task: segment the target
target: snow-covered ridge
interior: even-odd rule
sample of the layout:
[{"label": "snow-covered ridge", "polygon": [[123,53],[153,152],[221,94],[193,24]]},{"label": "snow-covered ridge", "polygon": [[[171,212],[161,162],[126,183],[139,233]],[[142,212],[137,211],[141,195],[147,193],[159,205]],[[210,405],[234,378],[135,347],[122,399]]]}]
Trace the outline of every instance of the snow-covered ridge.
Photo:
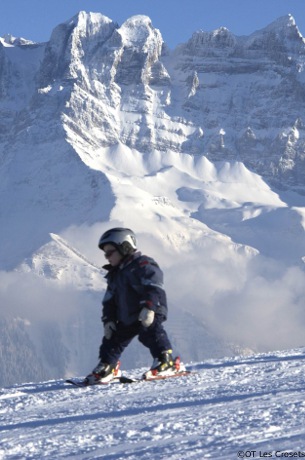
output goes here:
[{"label": "snow-covered ridge", "polygon": [[0,43],[5,47],[23,46],[26,45],[34,45],[37,43],[30,40],[25,39],[21,37],[15,37],[10,34],[6,34],[2,37],[0,37]]}]

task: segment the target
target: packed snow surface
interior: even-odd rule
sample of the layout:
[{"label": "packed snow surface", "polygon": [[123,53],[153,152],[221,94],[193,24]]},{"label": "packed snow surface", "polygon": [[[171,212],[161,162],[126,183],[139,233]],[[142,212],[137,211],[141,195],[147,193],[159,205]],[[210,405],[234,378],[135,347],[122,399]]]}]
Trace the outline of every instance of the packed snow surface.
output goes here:
[{"label": "packed snow surface", "polygon": [[[305,413],[305,389],[304,370],[305,348],[287,351],[217,360],[211,360],[187,366],[194,372],[188,376],[160,381],[129,384],[115,384],[83,388],[70,387],[63,379],[40,383],[27,383],[2,389],[0,395],[1,426],[0,459],[32,459],[108,459],[124,460],[155,459],[180,460],[187,459],[286,458],[299,458],[305,456],[305,427],[303,422]],[[136,369],[128,374],[140,375],[143,369]]]}]

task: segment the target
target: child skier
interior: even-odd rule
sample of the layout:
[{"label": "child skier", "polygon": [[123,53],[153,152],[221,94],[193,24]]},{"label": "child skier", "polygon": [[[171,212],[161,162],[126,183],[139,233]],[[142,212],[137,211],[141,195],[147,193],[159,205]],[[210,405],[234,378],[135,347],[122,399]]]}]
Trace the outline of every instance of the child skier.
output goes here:
[{"label": "child skier", "polygon": [[137,251],[136,237],[133,231],[127,228],[112,228],[104,233],[99,240],[99,248],[104,251],[105,256],[109,263],[103,267],[108,271],[106,276],[107,286],[103,301],[102,319],[104,326],[104,336],[99,351],[99,363],[86,378],[88,384],[108,382],[120,375],[119,366],[119,359],[122,353],[134,337],[138,336],[138,340],[149,349],[154,361],[150,370],[144,374],[143,378],[177,372],[177,365],[172,358],[172,347],[166,332],[162,324],[167,318],[167,305],[166,296],[163,285],[163,273],[155,261]]}]

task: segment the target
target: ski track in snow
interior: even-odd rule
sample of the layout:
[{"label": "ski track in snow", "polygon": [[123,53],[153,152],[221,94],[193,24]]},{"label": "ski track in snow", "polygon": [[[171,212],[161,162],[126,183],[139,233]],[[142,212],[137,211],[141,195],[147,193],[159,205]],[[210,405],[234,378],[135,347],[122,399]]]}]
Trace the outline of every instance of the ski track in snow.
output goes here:
[{"label": "ski track in snow", "polygon": [[[69,458],[86,460],[101,459],[113,460],[164,459],[179,460],[188,458],[195,459],[211,458],[218,459],[236,459],[242,451],[245,458],[286,458],[294,453],[297,458],[305,456],[305,383],[304,374],[305,348],[282,352],[264,354],[243,358],[212,360],[188,366],[195,372],[191,375],[175,379],[122,385],[118,384],[81,389],[70,386],[61,380],[38,383],[27,383],[2,389],[0,393],[0,458],[7,460],[48,458],[52,459]],[[132,374],[139,375],[143,369],[137,369]]]}]

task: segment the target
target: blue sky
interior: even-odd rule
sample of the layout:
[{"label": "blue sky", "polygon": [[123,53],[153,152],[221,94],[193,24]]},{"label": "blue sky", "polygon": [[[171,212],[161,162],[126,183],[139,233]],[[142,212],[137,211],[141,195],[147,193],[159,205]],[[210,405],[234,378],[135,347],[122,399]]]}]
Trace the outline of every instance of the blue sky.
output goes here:
[{"label": "blue sky", "polygon": [[135,14],[146,14],[152,19],[153,26],[161,30],[164,41],[173,49],[177,44],[187,41],[196,30],[210,31],[225,25],[234,35],[247,35],[266,26],[281,16],[291,13],[294,17],[301,33],[305,38],[305,0],[0,0],[0,37],[9,32],[15,36],[21,37],[40,42],[49,40],[53,28],[59,24],[68,20],[79,11],[101,12],[119,24],[123,23],[126,19]]}]

